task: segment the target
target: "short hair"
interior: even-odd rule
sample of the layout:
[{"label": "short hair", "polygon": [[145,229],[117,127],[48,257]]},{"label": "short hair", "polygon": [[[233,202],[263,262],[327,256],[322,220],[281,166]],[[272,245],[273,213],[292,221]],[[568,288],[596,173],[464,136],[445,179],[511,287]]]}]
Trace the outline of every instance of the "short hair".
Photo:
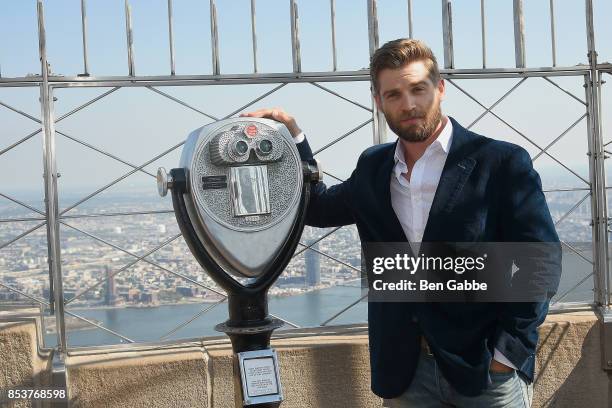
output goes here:
[{"label": "short hair", "polygon": [[413,39],[401,38],[386,43],[381,47],[375,51],[371,58],[370,67],[370,74],[373,94],[379,92],[378,79],[378,74],[385,69],[397,69],[416,61],[423,61],[429,73],[429,78],[435,86],[441,79],[436,57],[428,46],[422,41]]}]

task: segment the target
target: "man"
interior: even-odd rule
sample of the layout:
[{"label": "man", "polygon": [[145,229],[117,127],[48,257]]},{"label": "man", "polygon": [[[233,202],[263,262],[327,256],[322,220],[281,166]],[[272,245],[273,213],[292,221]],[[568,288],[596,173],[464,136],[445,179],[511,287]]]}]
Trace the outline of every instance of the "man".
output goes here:
[{"label": "man", "polygon": [[[457,242],[472,241],[495,242],[559,242],[541,187],[541,183],[527,152],[519,146],[478,135],[464,128],[452,118],[443,115],[440,106],[445,94],[445,82],[440,76],[435,56],[425,44],[417,40],[399,39],[385,44],[372,55],[370,67],[372,90],[378,109],[383,112],[390,128],[399,138],[396,142],[373,146],[364,151],[349,179],[328,189],[321,182],[313,187],[306,222],[310,226],[327,227],[356,223],[362,242]],[[387,407],[522,407],[531,405],[535,354],[538,337],[537,328],[544,320],[549,307],[547,301],[524,303],[368,303],[368,313],[372,391],[385,399]],[[280,109],[262,109],[241,116],[271,118],[284,123],[294,137],[303,160],[312,160],[312,152],[294,118]],[[516,264],[523,275],[530,272],[524,264]],[[560,267],[560,257],[555,254],[550,261]]]}]

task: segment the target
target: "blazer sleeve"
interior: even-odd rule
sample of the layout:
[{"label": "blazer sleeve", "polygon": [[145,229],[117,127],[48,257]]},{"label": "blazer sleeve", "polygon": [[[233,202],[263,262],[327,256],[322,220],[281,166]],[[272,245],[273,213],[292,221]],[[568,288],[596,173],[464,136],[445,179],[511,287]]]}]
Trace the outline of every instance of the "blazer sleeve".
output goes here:
[{"label": "blazer sleeve", "polygon": [[[351,202],[351,191],[356,172],[356,169],[348,179],[338,184],[328,188],[322,181],[311,186],[310,196],[305,223],[310,226],[317,227],[333,227],[347,225],[355,223]],[[306,138],[300,143],[296,144],[300,156],[303,161],[314,161],[313,154]]]},{"label": "blazer sleeve", "polygon": [[499,322],[494,339],[496,348],[514,364],[519,370],[528,364],[530,359],[534,359],[538,338],[537,327],[542,324],[547,315],[550,299],[557,291],[561,270],[561,245],[542,190],[540,177],[534,169],[530,156],[525,149],[516,146],[507,159],[502,169],[503,195],[501,216],[502,238],[504,242],[520,243],[520,250],[513,251],[513,259],[517,269],[512,278],[521,281],[539,282],[547,288],[548,295],[546,301],[536,302],[514,302],[498,303],[499,311]]}]

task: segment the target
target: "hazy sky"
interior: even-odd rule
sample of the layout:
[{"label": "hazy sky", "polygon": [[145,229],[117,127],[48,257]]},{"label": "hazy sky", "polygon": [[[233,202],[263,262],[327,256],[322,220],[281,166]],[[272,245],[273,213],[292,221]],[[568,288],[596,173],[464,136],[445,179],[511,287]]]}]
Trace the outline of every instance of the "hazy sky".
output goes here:
[{"label": "hazy sky", "polygon": [[[190,131],[211,121],[207,118],[144,88],[123,88],[57,125],[57,130],[96,146],[138,166],[184,139]],[[548,144],[585,112],[584,107],[541,78],[530,78],[493,110],[542,147]],[[308,84],[290,84],[251,107],[281,106],[297,117],[315,149],[369,119],[370,113]],[[40,72],[36,17],[36,0],[3,1],[0,13],[0,64],[3,77],[15,77]],[[90,71],[95,76],[127,75],[124,0],[88,0]],[[175,49],[177,74],[211,74],[209,6],[207,0],[174,0]],[[132,0],[136,75],[166,75],[170,73],[166,0]],[[57,152],[61,194],[75,193],[86,195],[131,169],[57,134]],[[49,60],[55,73],[72,76],[82,72],[80,0],[47,0],[45,6]],[[258,63],[260,72],[288,72],[292,69],[290,41],[289,0],[257,0]],[[217,0],[222,73],[252,73],[250,0]],[[303,72],[332,70],[329,0],[300,0],[299,5]],[[338,69],[350,70],[368,67],[366,0],[336,0]],[[42,142],[39,135],[0,157],[1,191],[18,197],[31,189],[42,195]],[[167,87],[162,90],[220,118],[277,85]],[[569,66],[586,62],[585,0],[555,0],[558,66]],[[477,68],[481,67],[480,0],[457,0],[453,2],[455,58],[457,68]],[[488,67],[514,67],[512,0],[488,0],[486,9]],[[551,66],[549,0],[525,0],[526,52],[528,67]],[[343,178],[349,175],[360,152],[372,143],[372,129],[368,125],[320,155],[327,171]],[[414,36],[427,42],[443,63],[440,1],[413,0]],[[588,180],[586,125],[585,119],[549,150],[553,155]],[[407,2],[402,0],[378,0],[381,42],[407,36]],[[0,150],[38,128],[36,123],[0,106]],[[612,61],[612,27],[606,24],[612,14],[612,1],[595,0],[597,43],[600,61]],[[488,106],[519,81],[515,79],[490,80],[457,80],[458,84]],[[442,108],[466,126],[482,113],[483,109],[448,83],[448,96]],[[585,187],[584,183],[544,155],[535,162],[546,187]],[[0,88],[0,100],[39,118],[38,89]],[[73,88],[56,90],[55,114],[59,116],[109,88]],[[535,155],[539,150],[489,114],[472,129],[489,136],[519,143]],[[367,106],[371,105],[368,82],[323,84]],[[140,173],[126,179],[108,191],[155,188],[154,178]],[[577,76],[553,79],[579,98],[584,99],[583,79]],[[146,167],[153,174],[158,166],[177,167],[180,148]],[[604,117],[610,116],[609,84],[603,93]]]}]

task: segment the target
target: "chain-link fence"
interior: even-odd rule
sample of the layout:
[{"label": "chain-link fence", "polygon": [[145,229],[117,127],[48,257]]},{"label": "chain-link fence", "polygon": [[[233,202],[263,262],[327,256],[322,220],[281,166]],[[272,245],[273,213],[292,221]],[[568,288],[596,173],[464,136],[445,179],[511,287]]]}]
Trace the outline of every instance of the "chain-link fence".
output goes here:
[{"label": "chain-link fence", "polygon": [[[139,65],[137,43],[144,44],[147,31],[127,0],[121,4],[120,23],[108,36],[123,35],[126,69],[119,75],[96,74],[91,63],[94,54],[91,24],[99,24],[100,16],[91,12],[92,5],[84,0],[57,5],[39,0],[31,11],[37,28],[41,68],[38,75],[0,76],[0,116],[4,125],[0,161],[6,181],[0,189],[0,300],[7,302],[22,300],[43,305],[46,311],[47,344],[64,351],[84,346],[140,342],[164,342],[213,335],[212,325],[226,319],[225,295],[194,261],[178,230],[169,199],[155,195],[155,171],[158,166],[175,167],[186,135],[194,128],[262,106],[281,106],[298,118],[317,157],[322,160],[329,185],[349,176],[359,154],[369,145],[389,141],[392,135],[372,102],[369,86],[368,57],[384,39],[397,36],[389,2],[365,1],[357,7],[323,1],[298,8],[297,0],[277,1],[285,18],[272,20],[287,33],[286,46],[271,54],[284,56],[290,63],[287,72],[271,73],[262,68],[262,38],[273,12],[250,0],[241,2],[237,10],[210,0],[203,11],[209,36],[210,74],[179,74],[177,30],[186,30],[174,21],[188,14],[181,2],[162,1],[164,19],[156,29],[166,34],[160,55],[167,52],[166,73],[137,74],[149,70]],[[572,17],[584,24],[584,31],[572,34],[586,40],[585,64],[562,64],[564,48],[558,40],[560,1],[545,2],[549,32],[550,63],[537,67],[528,64],[530,15],[521,0],[508,1],[505,21],[512,31],[512,67],[490,68],[498,60],[495,31],[499,16],[486,14],[491,2],[473,1],[462,12],[448,0],[427,8],[408,0],[403,6],[404,35],[417,36],[421,20],[439,23],[439,38],[427,39],[443,62],[448,96],[443,109],[473,131],[521,144],[531,153],[564,247],[563,279],[552,309],[610,304],[606,167],[609,143],[603,134],[606,108],[605,79],[612,72],[609,64],[598,64],[595,45],[594,14],[592,0],[570,2],[581,12]],[[360,251],[356,228],[306,229],[292,262],[271,291],[270,310],[293,328],[367,322],[360,285]],[[45,24],[50,17],[56,28],[64,11],[77,21],[82,64],[73,75],[56,75],[50,67],[49,49],[58,50],[58,41]],[[302,36],[305,22],[324,27],[329,66],[320,71],[302,69],[311,65],[304,49],[324,46]],[[478,59],[477,67],[463,68],[459,52],[468,25],[480,38],[469,43]],[[223,57],[248,59],[252,72],[225,73]],[[228,44],[224,32],[237,29],[249,34],[250,39],[239,45]],[[346,37],[341,32],[348,19],[365,28]],[[341,70],[343,56],[354,59],[357,68]],[[242,16],[242,24],[232,20],[233,12]],[[152,24],[151,15],[142,13],[142,20]]]}]

